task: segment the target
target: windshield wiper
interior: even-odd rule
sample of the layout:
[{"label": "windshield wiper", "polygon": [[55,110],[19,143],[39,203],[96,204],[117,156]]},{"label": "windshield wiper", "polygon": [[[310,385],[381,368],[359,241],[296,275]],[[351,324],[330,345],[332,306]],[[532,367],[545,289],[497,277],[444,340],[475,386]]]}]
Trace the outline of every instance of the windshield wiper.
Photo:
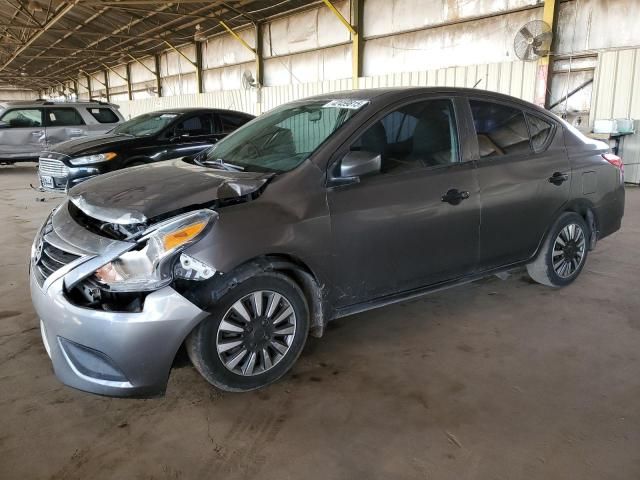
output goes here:
[{"label": "windshield wiper", "polygon": [[244,167],[225,162],[222,158],[218,158],[214,160],[205,160],[199,163],[205,166],[213,168],[220,168],[224,170],[231,171],[245,171]]}]

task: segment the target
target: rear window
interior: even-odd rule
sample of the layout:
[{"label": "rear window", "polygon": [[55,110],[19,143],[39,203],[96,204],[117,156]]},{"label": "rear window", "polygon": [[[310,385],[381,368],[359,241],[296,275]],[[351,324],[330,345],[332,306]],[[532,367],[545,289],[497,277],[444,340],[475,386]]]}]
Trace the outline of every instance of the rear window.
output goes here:
[{"label": "rear window", "polygon": [[552,123],[537,116],[526,113],[527,122],[528,122],[531,139],[531,143],[533,148],[536,153],[544,150],[550,138],[553,131],[553,125]]},{"label": "rear window", "polygon": [[48,126],[54,127],[61,126],[71,126],[84,125],[84,122],[80,115],[75,108],[50,108],[46,110]]},{"label": "rear window", "polygon": [[118,116],[110,109],[108,108],[90,107],[92,108],[88,108],[89,113],[100,123],[106,124],[109,123],[117,123],[119,120]]},{"label": "rear window", "polygon": [[526,153],[531,152],[529,134],[523,111],[517,108],[501,104],[486,101],[470,100],[474,123],[481,157],[487,157],[498,156],[516,153]]}]

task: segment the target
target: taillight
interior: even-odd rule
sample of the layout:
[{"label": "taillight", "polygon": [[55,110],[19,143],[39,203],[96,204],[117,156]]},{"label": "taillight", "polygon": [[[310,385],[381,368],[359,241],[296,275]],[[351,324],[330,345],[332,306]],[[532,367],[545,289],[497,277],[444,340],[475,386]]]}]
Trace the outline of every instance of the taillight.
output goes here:
[{"label": "taillight", "polygon": [[624,167],[622,159],[618,156],[612,153],[605,153],[607,154],[602,154],[602,157],[611,164],[618,168],[622,171],[624,171]]}]

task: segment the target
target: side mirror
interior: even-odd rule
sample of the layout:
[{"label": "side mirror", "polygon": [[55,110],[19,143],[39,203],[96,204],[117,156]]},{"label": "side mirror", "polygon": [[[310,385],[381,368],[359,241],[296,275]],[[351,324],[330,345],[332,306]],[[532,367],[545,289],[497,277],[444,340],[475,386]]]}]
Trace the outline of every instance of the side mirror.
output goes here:
[{"label": "side mirror", "polygon": [[381,155],[378,153],[366,151],[351,151],[345,155],[340,164],[340,178],[351,178],[364,176],[381,172]]}]

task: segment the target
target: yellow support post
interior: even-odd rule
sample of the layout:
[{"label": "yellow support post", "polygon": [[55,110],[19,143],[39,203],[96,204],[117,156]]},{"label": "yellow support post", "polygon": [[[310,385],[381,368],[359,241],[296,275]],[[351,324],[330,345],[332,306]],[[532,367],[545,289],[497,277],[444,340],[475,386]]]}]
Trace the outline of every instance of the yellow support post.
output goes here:
[{"label": "yellow support post", "polygon": [[219,24],[236,40],[245,48],[251,52],[254,56],[255,62],[257,88],[256,95],[256,110],[258,114],[262,114],[261,89],[263,81],[263,75],[261,35],[261,28],[259,24],[254,22],[255,36],[255,40],[256,48],[252,48],[247,42],[222,20],[218,20]]},{"label": "yellow support post", "polygon": [[[538,63],[536,84],[535,93],[535,103],[544,108],[548,102],[549,96],[548,90],[549,88],[549,68],[550,60],[549,55],[546,55],[539,59]],[[550,26],[553,37],[552,45],[556,44],[556,39],[557,31],[556,24],[558,9],[558,0],[545,0],[543,11],[543,21]]]},{"label": "yellow support post", "polygon": [[322,0],[326,5],[351,33],[353,35],[357,35],[357,32],[348,20],[346,20],[339,10],[332,4],[330,0]]},{"label": "yellow support post", "polygon": [[255,55],[256,53],[255,49],[253,48],[245,42],[245,40],[240,37],[236,32],[223,21],[219,19],[219,24],[239,42],[247,49],[250,51]]},{"label": "yellow support post", "polygon": [[170,48],[181,56],[195,67],[197,67],[197,63],[192,60],[169,42],[165,40],[164,39],[164,43],[166,43]]},{"label": "yellow support post", "polygon": [[[338,9],[334,6],[330,0],[322,0],[325,4],[344,26],[348,29],[351,34],[352,40],[352,85],[354,89],[358,88],[358,82],[361,70],[361,49],[360,36],[357,27],[347,20]],[[361,0],[354,0],[352,7],[352,17],[357,25],[361,24],[358,20],[361,14]]]}]

